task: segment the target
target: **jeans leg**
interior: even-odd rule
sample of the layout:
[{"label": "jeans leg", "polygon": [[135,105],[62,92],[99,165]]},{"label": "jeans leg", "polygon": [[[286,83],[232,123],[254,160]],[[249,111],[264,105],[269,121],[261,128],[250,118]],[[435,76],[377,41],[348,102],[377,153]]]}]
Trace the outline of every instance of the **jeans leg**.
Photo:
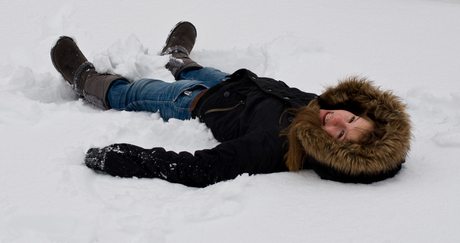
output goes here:
[{"label": "jeans leg", "polygon": [[180,80],[191,80],[210,81],[219,81],[219,82],[226,79],[226,76],[230,75],[217,69],[209,67],[204,67],[204,68],[196,70],[189,70],[183,71],[180,75],[179,81]]},{"label": "jeans leg", "polygon": [[220,81],[180,80],[172,83],[168,83],[160,80],[148,79],[142,79],[132,83],[121,80],[117,80],[109,90],[107,97],[110,105],[113,109],[129,111],[142,111],[159,112],[160,116],[166,121],[172,118],[186,120],[191,118],[191,113],[189,109],[191,103],[196,96],[203,90],[212,87]]}]

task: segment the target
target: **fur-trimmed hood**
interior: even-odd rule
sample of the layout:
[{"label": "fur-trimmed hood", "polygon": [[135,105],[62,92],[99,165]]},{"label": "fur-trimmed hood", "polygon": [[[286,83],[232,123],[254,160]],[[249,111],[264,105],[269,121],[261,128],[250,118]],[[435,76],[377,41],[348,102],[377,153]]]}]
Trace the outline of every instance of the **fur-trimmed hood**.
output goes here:
[{"label": "fur-trimmed hood", "polygon": [[306,154],[305,166],[315,170],[322,178],[345,182],[369,183],[385,179],[393,176],[400,170],[409,150],[412,136],[410,119],[401,100],[389,91],[382,91],[365,78],[352,77],[339,82],[337,86],[327,88],[321,96],[309,104],[308,108],[316,110],[322,109],[335,110],[341,109],[349,111],[359,116],[365,115],[383,126],[386,132],[382,138],[369,144],[364,145],[348,142],[340,142],[330,136],[322,129],[315,126],[300,126],[296,128],[296,135]]}]

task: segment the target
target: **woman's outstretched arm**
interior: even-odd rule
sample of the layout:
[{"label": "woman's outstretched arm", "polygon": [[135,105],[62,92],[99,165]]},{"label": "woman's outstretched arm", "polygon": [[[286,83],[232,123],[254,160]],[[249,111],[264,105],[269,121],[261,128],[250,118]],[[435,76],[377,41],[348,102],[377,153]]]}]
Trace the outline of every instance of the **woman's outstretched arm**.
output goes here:
[{"label": "woman's outstretched arm", "polygon": [[287,170],[283,160],[283,140],[267,132],[257,132],[231,141],[225,142],[212,149],[200,150],[192,154],[188,152],[182,152],[178,153],[160,148],[145,149],[131,144],[115,144],[102,148],[93,148],[87,151],[85,161],[86,165],[92,169],[105,172],[113,176],[147,178],[160,178],[171,182],[184,184],[188,186],[203,187],[220,181],[232,179],[243,173],[253,174],[278,172]]}]

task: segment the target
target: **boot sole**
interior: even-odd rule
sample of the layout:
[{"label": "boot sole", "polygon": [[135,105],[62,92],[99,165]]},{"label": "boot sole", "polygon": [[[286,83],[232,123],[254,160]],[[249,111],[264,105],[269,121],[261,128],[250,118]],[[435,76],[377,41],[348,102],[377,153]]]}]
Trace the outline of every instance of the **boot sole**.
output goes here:
[{"label": "boot sole", "polygon": [[197,36],[197,32],[196,28],[191,22],[185,21],[180,21],[173,27],[168,35],[167,39],[162,49],[161,54],[162,55],[166,55],[166,47],[170,41],[173,33],[180,25],[185,24],[189,24],[194,28],[195,32],[195,37]]},{"label": "boot sole", "polygon": [[[55,59],[55,49],[61,40],[68,39],[75,43],[75,41],[71,38],[67,36],[61,36],[57,41],[56,43],[51,50],[50,54],[51,56],[52,63],[56,70],[62,75],[62,73],[61,71],[56,64]],[[71,83],[64,78],[64,79],[68,84],[73,85],[73,83]]]}]

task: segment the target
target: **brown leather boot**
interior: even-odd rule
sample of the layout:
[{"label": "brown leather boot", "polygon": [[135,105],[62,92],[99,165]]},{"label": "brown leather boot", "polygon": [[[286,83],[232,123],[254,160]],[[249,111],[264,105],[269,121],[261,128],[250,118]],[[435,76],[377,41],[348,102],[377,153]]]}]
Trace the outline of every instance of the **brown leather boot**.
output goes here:
[{"label": "brown leather boot", "polygon": [[107,93],[113,82],[117,80],[124,80],[129,82],[127,79],[119,75],[103,74],[97,73],[92,63],[89,62],[80,50],[72,38],[66,36],[62,36],[51,50],[51,56],[52,62],[55,68],[72,87],[76,94],[102,109],[111,109],[107,99]]},{"label": "brown leather boot", "polygon": [[197,35],[196,29],[192,23],[186,21],[182,21],[177,24],[171,31],[167,39],[164,47],[160,55],[171,55],[168,63],[166,66],[167,69],[171,71],[176,80],[178,80],[182,71],[189,70],[199,69],[204,68],[188,57],[194,46]]}]

